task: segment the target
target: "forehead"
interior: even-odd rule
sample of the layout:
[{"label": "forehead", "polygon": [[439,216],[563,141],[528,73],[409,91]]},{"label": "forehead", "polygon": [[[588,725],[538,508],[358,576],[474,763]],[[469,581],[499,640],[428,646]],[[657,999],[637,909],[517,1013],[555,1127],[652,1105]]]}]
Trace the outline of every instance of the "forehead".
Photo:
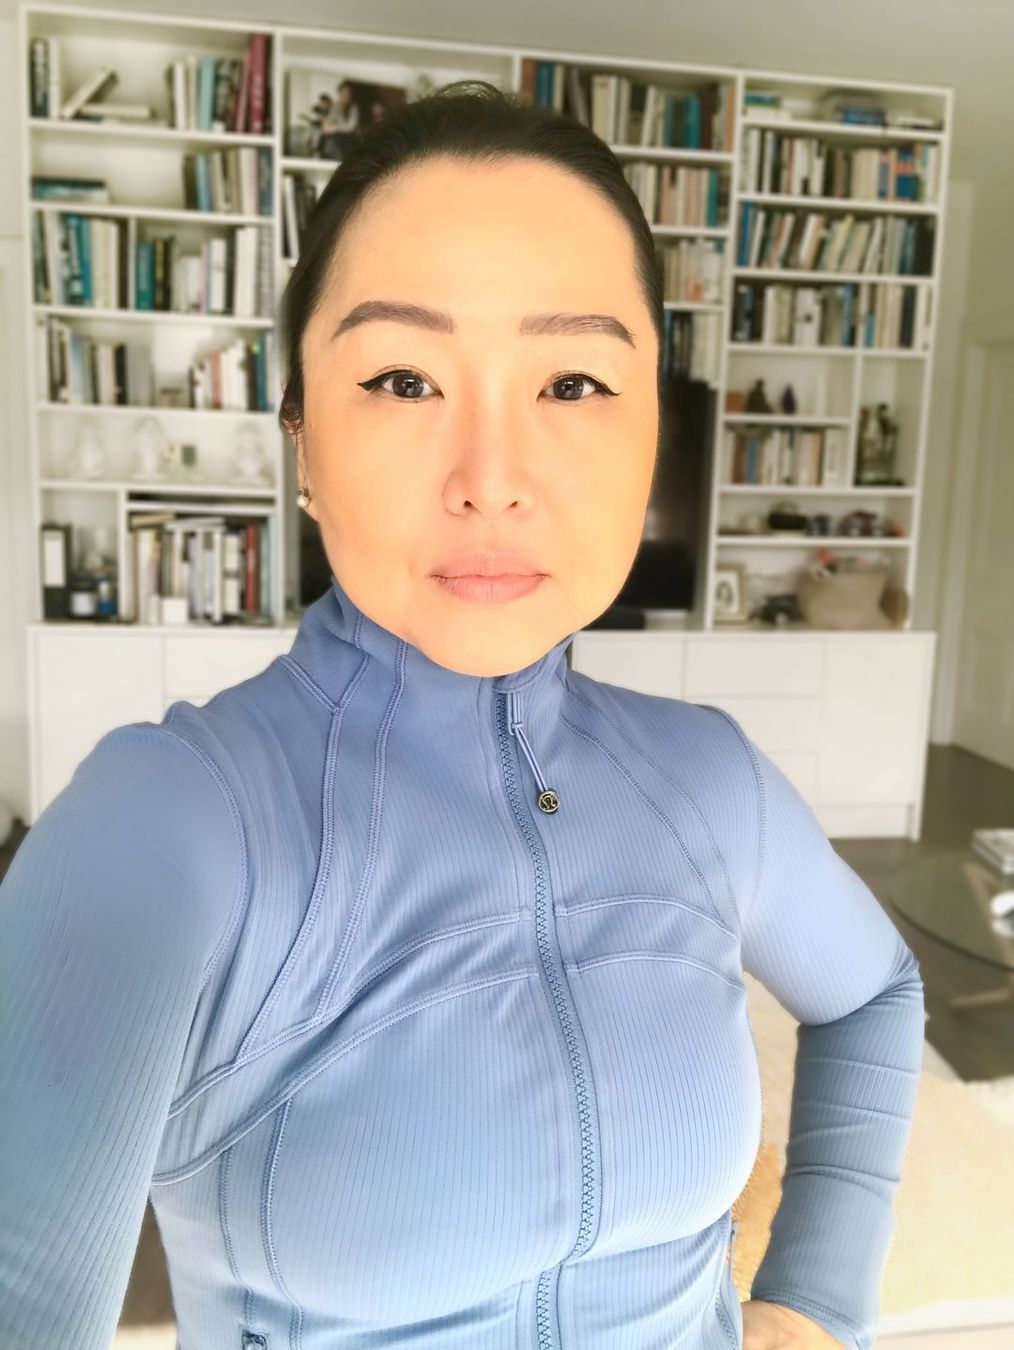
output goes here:
[{"label": "forehead", "polygon": [[322,307],[325,322],[363,299],[379,295],[407,296],[460,313],[492,314],[498,307],[511,316],[523,311],[552,308],[589,310],[626,305],[628,314],[639,293],[633,240],[623,216],[590,184],[563,167],[517,156],[495,164],[466,163],[442,155],[408,166],[372,188],[349,219],[331,259]]}]

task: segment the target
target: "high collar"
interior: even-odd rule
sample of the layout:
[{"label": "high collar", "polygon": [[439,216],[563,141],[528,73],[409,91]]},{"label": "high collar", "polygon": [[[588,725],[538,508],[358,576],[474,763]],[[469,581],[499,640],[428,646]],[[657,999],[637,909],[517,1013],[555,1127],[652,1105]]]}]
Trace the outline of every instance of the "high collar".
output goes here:
[{"label": "high collar", "polygon": [[413,691],[450,701],[461,700],[474,705],[481,696],[522,690],[526,709],[533,711],[549,696],[566,666],[566,650],[575,634],[567,634],[535,661],[518,670],[497,675],[479,676],[456,672],[432,660],[422,650],[369,617],[354,602],[332,573],[330,589],[305,610],[295,638],[291,656],[333,701],[338,701],[353,672],[335,650],[336,644],[344,644],[367,655],[391,679],[402,678]]}]

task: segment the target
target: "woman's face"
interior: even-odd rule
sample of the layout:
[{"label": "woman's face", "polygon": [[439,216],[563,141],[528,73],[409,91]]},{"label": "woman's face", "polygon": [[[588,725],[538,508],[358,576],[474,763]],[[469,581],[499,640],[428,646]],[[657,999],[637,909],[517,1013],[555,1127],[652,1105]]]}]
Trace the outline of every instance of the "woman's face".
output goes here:
[{"label": "woman's face", "polygon": [[[329,282],[303,336],[304,424],[296,443],[299,470],[332,572],[362,612],[449,670],[486,677],[521,669],[603,612],[614,601],[632,565],[640,540],[652,479],[658,430],[657,339],[636,274],[634,245],[622,220],[586,183],[562,169],[528,157],[480,168],[444,156],[411,166],[374,188],[350,221],[333,259]],[[460,554],[475,550],[515,549],[542,578],[529,593],[500,601],[462,596],[438,579]],[[524,320],[547,315],[609,316],[609,331],[518,331]],[[398,302],[439,316],[410,323],[391,316],[338,327],[357,307],[371,301]]]}]

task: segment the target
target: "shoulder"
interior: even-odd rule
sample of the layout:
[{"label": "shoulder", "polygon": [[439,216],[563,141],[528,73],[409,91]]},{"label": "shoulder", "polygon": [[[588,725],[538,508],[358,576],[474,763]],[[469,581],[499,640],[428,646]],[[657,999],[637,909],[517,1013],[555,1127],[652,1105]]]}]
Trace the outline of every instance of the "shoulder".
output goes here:
[{"label": "shoulder", "polygon": [[755,882],[761,846],[763,801],[762,753],[734,716],[720,707],[636,691],[568,670],[566,683],[592,721],[602,717],[630,748],[629,764],[648,763],[672,786],[673,812],[693,810],[703,819],[726,865],[737,893],[749,895]]},{"label": "shoulder", "polygon": [[[195,739],[178,733],[168,718],[159,724],[147,720],[124,724],[105,733],[77,765],[68,784],[47,806],[30,830],[13,862],[27,849],[24,865],[44,866],[60,886],[67,917],[80,922],[96,936],[111,935],[123,946],[131,934],[148,943],[182,944],[191,955],[199,948],[207,980],[238,919],[246,888],[246,851],[243,827],[230,784],[209,751]],[[78,881],[66,886],[56,872],[72,864]]]},{"label": "shoulder", "polygon": [[759,769],[757,748],[734,716],[719,707],[667,696],[653,695],[595,679],[568,669],[566,681],[568,688],[582,704],[610,721],[632,740],[646,748],[653,745],[672,762],[678,754],[680,767],[692,774],[702,786],[712,781],[724,790],[743,780],[756,796]]}]

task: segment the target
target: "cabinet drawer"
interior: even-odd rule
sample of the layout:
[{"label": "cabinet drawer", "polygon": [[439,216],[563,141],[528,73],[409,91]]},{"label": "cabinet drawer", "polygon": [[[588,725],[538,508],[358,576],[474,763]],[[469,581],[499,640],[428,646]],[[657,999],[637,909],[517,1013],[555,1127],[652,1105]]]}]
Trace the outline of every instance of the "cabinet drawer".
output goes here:
[{"label": "cabinet drawer", "polygon": [[246,680],[264,670],[276,656],[290,650],[294,635],[290,631],[268,633],[168,635],[164,640],[164,693],[167,705],[178,699],[206,699],[223,689]]},{"label": "cabinet drawer", "polygon": [[796,638],[789,636],[736,638],[716,636],[703,639],[687,639],[684,698],[703,702],[714,701],[726,695],[819,696],[823,688],[826,644],[818,639]]},{"label": "cabinet drawer", "polygon": [[649,634],[642,631],[594,631],[577,633],[571,645],[571,668],[596,680],[623,687],[640,693],[671,698],[682,697],[683,665],[686,640],[684,635],[659,632]]},{"label": "cabinet drawer", "polygon": [[775,753],[805,750],[812,751],[821,744],[823,709],[823,699],[815,697],[760,698],[725,697],[695,702],[708,702],[725,710],[738,721],[746,735],[762,750],[774,758]]}]

